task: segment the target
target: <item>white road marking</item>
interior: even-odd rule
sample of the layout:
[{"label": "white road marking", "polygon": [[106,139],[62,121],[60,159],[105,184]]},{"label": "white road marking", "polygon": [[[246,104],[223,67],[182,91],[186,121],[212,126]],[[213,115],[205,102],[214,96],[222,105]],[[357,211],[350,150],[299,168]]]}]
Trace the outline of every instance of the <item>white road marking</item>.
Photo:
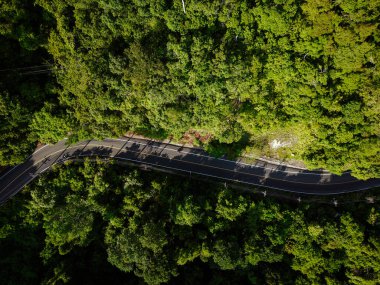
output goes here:
[{"label": "white road marking", "polygon": [[[92,143],[88,143],[86,144],[79,144],[67,147],[65,150],[66,151],[70,149],[74,149],[80,147],[84,147],[82,151],[88,146],[94,146],[120,150],[120,147],[106,146],[100,144]],[[186,163],[197,165],[201,165],[207,167],[218,169],[225,171],[235,172],[234,171],[228,169],[211,166],[210,165],[200,164],[188,161],[175,159],[174,157],[169,160],[174,160]],[[45,157],[40,160],[33,163],[30,167],[25,170],[14,179],[7,185],[2,189],[4,190],[28,170],[41,162],[46,159]],[[123,147],[123,151],[128,151],[140,154],[147,154],[151,156],[155,156],[166,159],[160,155],[156,155],[151,153],[137,152]],[[298,172],[290,172],[279,170],[273,169],[269,169],[274,172],[280,172],[300,174],[304,174],[323,175],[323,174],[306,173]],[[314,185],[316,183],[308,183],[298,182],[281,179],[273,178],[269,178],[271,179],[281,181],[292,182],[298,184]],[[262,176],[251,173],[244,172],[241,174],[248,175],[258,177],[262,177]],[[353,181],[347,181],[349,182],[337,183],[329,183],[329,185],[338,185],[350,183]],[[48,158],[57,153],[62,152],[62,149],[49,154]],[[255,167],[260,168],[268,169],[269,168],[261,167],[253,165],[245,164],[246,165]],[[57,163],[52,163],[48,168],[44,169],[40,174]],[[192,172],[202,175],[213,177],[215,177],[211,175],[194,172]],[[173,168],[171,168],[176,170],[181,171],[189,172],[190,171]],[[160,147],[164,149],[167,149],[178,152],[173,149]],[[213,159],[216,159],[203,155],[199,155],[201,156]],[[148,144],[136,143],[145,146],[148,146]],[[180,153],[192,154],[193,153],[181,152]],[[143,164],[147,162],[137,161]],[[154,146],[150,145],[150,147],[161,148]],[[230,162],[234,163],[234,161],[226,160]],[[118,157],[119,160],[124,158]],[[255,185],[257,184],[250,183],[249,184]],[[86,156],[84,155],[77,155],[80,156]],[[161,165],[160,167],[166,167]],[[247,181],[242,183],[248,183]],[[109,157],[108,155],[104,157]],[[222,177],[214,176],[220,178]],[[130,142],[135,143],[137,142]]]},{"label": "white road marking", "polygon": [[34,155],[43,149],[48,146],[50,146],[50,144],[47,144],[38,149],[34,152],[33,152],[31,156],[27,157],[29,158],[33,155]]},{"label": "white road marking", "polygon": [[[241,162],[238,162],[230,160],[219,158],[215,158],[210,156],[194,153],[181,151],[177,151],[177,149],[174,149],[166,147],[159,146],[149,145],[151,147],[161,149],[166,149],[172,151],[174,151],[180,153],[203,157],[216,160],[225,161],[241,165],[249,166],[253,167],[260,168],[267,170],[270,170],[274,172],[282,172],[292,174],[301,174],[322,176],[325,175],[331,175],[331,173],[319,173],[321,174],[315,173],[303,173],[304,169],[300,169],[300,171],[291,171],[281,170],[273,168],[267,168],[264,166],[257,165],[253,164],[249,164]],[[122,141],[133,144],[137,144],[145,146],[148,146],[148,144],[132,141],[120,139],[107,139],[110,140],[117,140]],[[296,168],[294,167],[289,167],[292,168]],[[156,142],[159,143],[161,142]],[[263,162],[266,163],[268,162]]]},{"label": "white road marking", "polygon": [[[21,165],[22,164],[19,164],[15,166],[10,169],[0,177],[0,180],[5,176],[14,171],[17,167]],[[49,144],[47,144],[38,149],[25,159],[26,162],[29,159],[38,152],[47,146],[49,146]]]},{"label": "white road marking", "polygon": [[[212,175],[200,173],[195,171],[191,171],[173,168],[168,166],[159,166],[159,168],[165,168],[177,171],[180,171],[190,173],[194,173],[202,176],[206,176],[226,180],[248,184],[261,187],[265,187],[265,185],[257,184],[251,182],[241,181],[235,179],[231,179],[223,177]],[[147,162],[142,162],[137,160],[126,158],[117,158],[119,159],[131,161],[136,162],[140,164],[145,164],[150,165],[154,167],[158,167],[156,166],[158,165]],[[295,193],[291,191],[275,187],[269,187],[269,188],[282,191],[293,193]],[[313,195],[318,195],[321,193],[315,192],[310,193],[308,192],[296,192],[299,193]],[[341,192],[337,193],[325,193],[323,194],[330,195],[335,195],[344,193],[348,193],[346,192]],[[351,192],[355,192],[356,190],[355,191],[351,191]]]}]

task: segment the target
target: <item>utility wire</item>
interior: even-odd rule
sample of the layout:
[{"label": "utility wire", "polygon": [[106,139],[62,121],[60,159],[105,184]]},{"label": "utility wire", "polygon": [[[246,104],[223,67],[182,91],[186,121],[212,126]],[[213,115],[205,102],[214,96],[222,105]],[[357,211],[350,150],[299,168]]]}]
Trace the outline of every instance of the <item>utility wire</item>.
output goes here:
[{"label": "utility wire", "polygon": [[49,73],[55,70],[57,68],[52,64],[43,64],[45,65],[40,65],[25,67],[12,68],[4,69],[0,70],[0,72],[12,71],[16,72],[20,75],[31,75],[36,74],[34,75],[40,74]]},{"label": "utility wire", "polygon": [[52,69],[42,69],[40,70],[36,70],[24,72],[20,73],[20,75],[24,75],[39,74],[48,73],[54,70]]},{"label": "utility wire", "polygon": [[18,71],[34,69],[38,68],[54,66],[53,64],[42,64],[44,65],[39,65],[26,67],[10,68],[5,69],[1,69],[0,72],[11,71]]}]

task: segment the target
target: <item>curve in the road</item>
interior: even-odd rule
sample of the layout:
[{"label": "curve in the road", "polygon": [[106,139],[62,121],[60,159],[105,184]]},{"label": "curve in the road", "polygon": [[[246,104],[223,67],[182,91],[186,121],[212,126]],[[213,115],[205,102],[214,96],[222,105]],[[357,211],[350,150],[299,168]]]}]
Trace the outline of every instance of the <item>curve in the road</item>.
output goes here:
[{"label": "curve in the road", "polygon": [[149,166],[171,172],[193,174],[210,177],[226,181],[230,181],[302,194],[327,195],[345,193],[369,189],[380,186],[380,179],[358,180],[346,172],[339,176],[323,171],[311,171],[290,166],[280,165],[258,160],[254,164],[249,164],[225,159],[212,157],[200,148],[192,148],[140,138],[127,137],[123,139],[108,139],[101,141],[90,140],[71,145],[65,145],[65,140],[53,145],[48,145],[41,148],[34,153],[22,164],[15,166],[0,177],[0,205],[16,194],[26,185],[36,177],[47,170],[53,165],[68,160],[95,156],[103,158],[112,158],[118,161],[127,161],[134,164]]}]

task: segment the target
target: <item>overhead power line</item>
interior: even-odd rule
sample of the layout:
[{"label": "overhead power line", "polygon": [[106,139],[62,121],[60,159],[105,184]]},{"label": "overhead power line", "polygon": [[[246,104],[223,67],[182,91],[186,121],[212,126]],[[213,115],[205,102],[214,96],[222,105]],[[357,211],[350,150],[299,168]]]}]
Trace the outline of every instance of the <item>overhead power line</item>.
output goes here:
[{"label": "overhead power line", "polygon": [[55,65],[52,64],[42,64],[44,65],[40,65],[24,67],[11,68],[1,69],[0,72],[11,71],[17,71],[30,70],[46,67],[50,67]]},{"label": "overhead power line", "polygon": [[24,75],[39,74],[48,73],[54,70],[52,69],[43,69],[39,70],[34,70],[20,73],[20,75]]}]

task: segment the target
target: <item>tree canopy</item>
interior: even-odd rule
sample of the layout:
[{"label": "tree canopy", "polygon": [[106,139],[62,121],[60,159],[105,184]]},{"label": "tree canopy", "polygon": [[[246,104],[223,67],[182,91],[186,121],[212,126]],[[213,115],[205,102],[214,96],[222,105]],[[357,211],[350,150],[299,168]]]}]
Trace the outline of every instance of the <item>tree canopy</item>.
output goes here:
[{"label": "tree canopy", "polygon": [[380,280],[379,202],[370,205],[363,203],[337,207],[310,203],[293,204],[260,197],[251,193],[230,189],[224,185],[149,172],[97,162],[87,161],[83,164],[74,163],[63,166],[33,182],[27,189],[0,208],[0,279],[2,284],[29,284],[98,283],[137,284],[139,280],[149,284],[235,284],[239,282],[245,284],[377,284]]},{"label": "tree canopy", "polygon": [[[325,168],[336,173],[351,169],[353,174],[360,178],[378,177],[379,173],[380,75],[378,65],[380,58],[379,1],[281,0],[272,1],[262,0],[251,1],[243,0],[210,1],[186,0],[184,13],[181,1],[152,0],[148,1],[90,0],[34,0],[22,1],[0,1],[1,40],[17,47],[3,51],[8,45],[2,45],[2,55],[6,58],[21,51],[27,58],[42,62],[47,61],[52,64],[52,77],[41,79],[38,85],[35,78],[15,80],[13,86],[8,87],[10,78],[6,77],[0,81],[3,110],[0,116],[8,136],[0,139],[3,149],[2,165],[17,162],[30,146],[14,142],[26,136],[29,144],[38,141],[51,143],[69,135],[73,140],[119,136],[128,131],[136,131],[151,136],[172,137],[178,140],[189,136],[207,147],[224,144],[244,143],[249,146],[258,142],[277,138],[281,129],[293,141],[291,152],[294,158],[301,159],[311,168]],[[20,61],[13,57],[4,61],[4,66],[12,68],[21,66]],[[18,110],[12,117],[6,114],[9,109]]]}]

